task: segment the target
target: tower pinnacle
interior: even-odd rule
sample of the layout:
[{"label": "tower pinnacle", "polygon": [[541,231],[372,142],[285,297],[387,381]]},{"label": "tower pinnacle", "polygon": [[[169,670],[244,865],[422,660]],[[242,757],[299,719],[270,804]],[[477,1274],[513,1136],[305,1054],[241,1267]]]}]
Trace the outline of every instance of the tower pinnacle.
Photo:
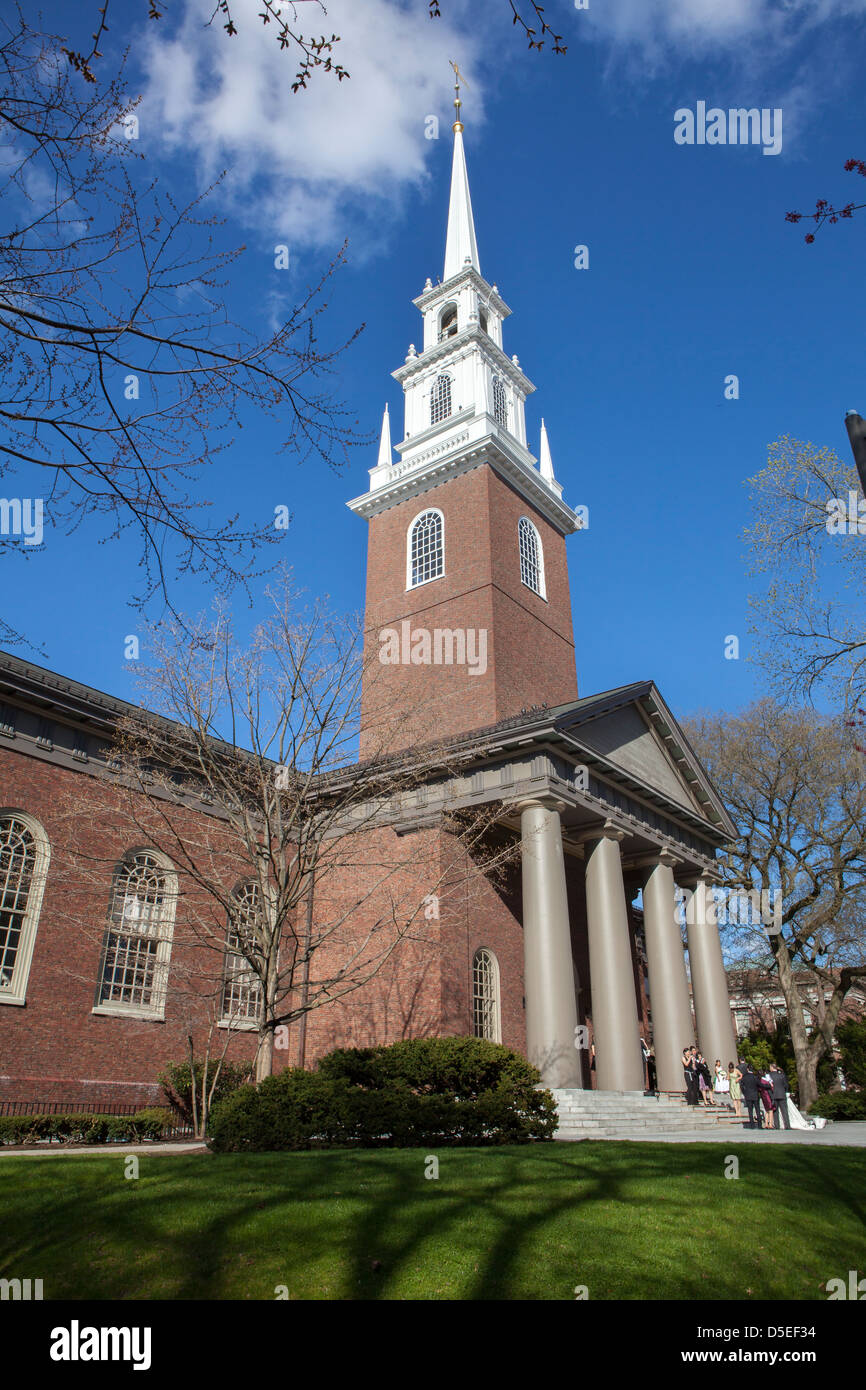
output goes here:
[{"label": "tower pinnacle", "polygon": [[454,140],[451,187],[447,231],[445,263],[443,277],[445,281],[462,271],[467,264],[480,273],[480,264],[477,247],[463,141],[463,124],[460,118],[461,102],[459,93],[461,76],[456,64],[452,62],[455,75],[455,106],[456,118],[453,124]]}]

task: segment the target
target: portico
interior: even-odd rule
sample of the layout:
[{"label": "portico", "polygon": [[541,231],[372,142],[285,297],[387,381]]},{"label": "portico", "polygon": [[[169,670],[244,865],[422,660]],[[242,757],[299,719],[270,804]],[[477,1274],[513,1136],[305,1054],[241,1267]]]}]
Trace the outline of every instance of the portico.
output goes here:
[{"label": "portico", "polygon": [[[502,800],[502,824],[519,834],[527,1055],[553,1090],[585,1089],[592,1084],[587,1048],[594,1043],[596,1090],[643,1093],[645,1083],[639,1004],[642,989],[648,995],[659,1091],[683,1091],[682,1049],[696,1040],[712,1066],[717,1056],[725,1064],[737,1054],[722,954],[709,894],[717,848],[733,833],[727,813],[654,684],[642,683],[552,709],[533,711],[482,733],[486,752],[464,784],[464,804]],[[677,887],[695,886],[685,949],[677,905]],[[688,994],[691,975],[695,1019]],[[640,893],[641,912],[630,906]]]}]

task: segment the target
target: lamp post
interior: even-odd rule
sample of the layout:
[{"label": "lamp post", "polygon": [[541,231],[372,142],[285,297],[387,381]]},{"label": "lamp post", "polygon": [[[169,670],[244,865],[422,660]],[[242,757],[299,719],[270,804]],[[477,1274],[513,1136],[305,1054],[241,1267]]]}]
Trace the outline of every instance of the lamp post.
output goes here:
[{"label": "lamp post", "polygon": [[862,493],[866,498],[866,423],[859,413],[850,409],[846,414],[845,423],[859,478]]}]

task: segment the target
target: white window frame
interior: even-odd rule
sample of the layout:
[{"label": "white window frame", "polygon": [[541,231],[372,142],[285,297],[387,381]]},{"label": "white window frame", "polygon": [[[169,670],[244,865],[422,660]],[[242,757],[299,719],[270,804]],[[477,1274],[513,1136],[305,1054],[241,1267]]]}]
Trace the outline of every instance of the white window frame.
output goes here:
[{"label": "white window frame", "polygon": [[8,988],[0,988],[0,1004],[23,1006],[26,1002],[26,994],[50,859],[50,843],[43,826],[32,816],[16,808],[6,807],[0,809],[0,823],[7,820],[18,820],[34,839],[34,864],[15,961]]},{"label": "white window frame", "polygon": [[[409,526],[407,532],[406,565],[406,590],[416,589],[444,577],[445,573],[445,537],[444,514],[439,508],[427,507],[415,516]],[[429,514],[439,517],[440,533],[441,567],[439,573],[413,583],[413,562],[412,555],[414,531],[418,523]]]},{"label": "white window frame", "polygon": [[[431,428],[451,418],[454,413],[454,405],[453,392],[454,382],[449,372],[439,372],[433,379],[430,396],[430,419],[429,423]],[[447,382],[448,389],[447,394],[448,410],[434,418],[435,408],[437,404],[437,391],[440,381]]]},{"label": "white window frame", "polygon": [[[164,1020],[170,958],[173,943],[177,894],[177,875],[171,861],[164,855],[148,846],[141,846],[125,853],[112,874],[108,911],[98,973],[96,999],[92,1013],[98,1015],[145,1019],[155,1021]],[[108,962],[108,943],[111,936],[122,935],[122,924],[113,917],[119,874],[137,861],[138,856],[148,856],[154,860],[165,875],[163,906],[157,925],[155,961],[150,1003],[113,1001],[101,1002]]]},{"label": "white window frame", "polygon": [[[222,974],[219,1027],[229,1028],[239,1031],[258,1031],[262,994],[262,983],[260,977],[252,970],[243,954],[238,951],[232,940],[234,934],[231,919],[226,925],[226,940]],[[227,992],[232,982],[237,982],[248,997],[257,989],[259,995],[256,1016],[230,1014],[225,1009]],[[245,880],[235,886],[231,897],[236,900],[241,892],[250,887],[255,888],[260,897],[259,885],[253,880]],[[240,968],[232,968],[230,977],[230,965],[232,961],[241,963]]]},{"label": "white window frame", "polygon": [[[498,373],[494,373],[491,379],[491,405],[494,421],[499,427],[507,431],[508,424],[509,399],[504,379]],[[499,390],[499,397],[502,407],[502,418],[497,411],[497,386]]]},{"label": "white window frame", "polygon": [[[483,946],[476,949],[472,959],[471,998],[472,1018],[472,1035],[496,1043],[501,1043],[501,986],[499,962],[495,952],[489,947]],[[477,966],[482,955],[487,958],[492,994],[492,998],[485,1010],[492,1019],[493,1036],[477,1031],[477,1001],[479,997],[477,989]]]},{"label": "white window frame", "polygon": [[[543,544],[538,530],[530,518],[526,516],[521,516],[518,523],[518,554],[520,566],[520,576],[522,585],[547,602]],[[536,546],[536,565],[538,573],[538,584],[537,588],[524,577],[524,555],[523,542],[524,528],[528,528],[529,532],[534,538]]]}]

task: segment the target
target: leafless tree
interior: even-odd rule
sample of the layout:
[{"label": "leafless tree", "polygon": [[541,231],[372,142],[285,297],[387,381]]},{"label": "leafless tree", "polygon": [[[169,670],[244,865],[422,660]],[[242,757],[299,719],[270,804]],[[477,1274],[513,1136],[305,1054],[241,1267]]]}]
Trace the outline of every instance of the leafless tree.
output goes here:
[{"label": "leafless tree", "polygon": [[[363,630],[358,620],[335,616],[321,603],[303,610],[290,578],[284,574],[269,592],[271,612],[242,647],[226,614],[196,628],[191,641],[187,625],[154,633],[154,662],[144,676],[145,709],[121,721],[110,775],[104,779],[104,810],[94,812],[92,789],[87,790],[88,819],[75,849],[82,808],[74,797],[67,808],[68,847],[78,869],[88,859],[104,877],[105,866],[91,857],[98,824],[124,825],[127,839],[152,847],[172,863],[178,883],[175,942],[185,935],[194,948],[183,990],[220,998],[223,1016],[236,1012],[258,1033],[257,1078],[268,1075],[288,1026],[370,984],[399,947],[423,958],[436,932],[439,894],[455,892],[457,849],[464,851],[466,881],[500,872],[518,853],[515,838],[494,833],[503,805],[472,811],[461,771],[484,749],[467,741],[457,752],[435,740],[436,708],[430,702],[431,741],[395,755],[405,710],[386,706],[388,690],[365,708],[376,712],[364,762],[356,762],[362,682],[375,680],[374,659],[363,655]],[[447,831],[451,853],[441,852],[439,831]],[[415,833],[401,833],[408,818],[416,823]]]},{"label": "leafless tree", "polygon": [[[169,583],[178,571],[199,573],[220,593],[250,577],[268,545],[284,536],[273,513],[252,527],[240,527],[236,515],[209,523],[202,489],[209,464],[228,446],[248,415],[266,413],[285,423],[284,449],[340,467],[356,437],[343,409],[333,400],[324,380],[345,343],[326,348],[317,339],[326,291],[340,255],[276,330],[262,334],[232,319],[224,293],[227,273],[244,250],[221,250],[219,224],[208,212],[209,192],[180,204],[154,179],[136,145],[136,109],[121,97],[122,69],[110,81],[86,81],[64,57],[62,39],[34,31],[20,14],[0,20],[0,186],[4,216],[0,226],[0,349],[4,374],[0,400],[0,484],[7,497],[15,488],[43,504],[51,525],[73,530],[96,517],[105,538],[133,537],[141,552],[142,584],[132,601],[140,607],[156,595],[171,606]],[[0,639],[17,638],[7,616]],[[21,539],[5,534],[0,546],[21,545]]]},{"label": "leafless tree", "polygon": [[752,576],[766,578],[764,592],[751,598],[751,627],[756,639],[756,654],[781,698],[791,700],[827,693],[846,719],[854,721],[866,695],[866,636],[862,607],[866,592],[866,555],[862,538],[866,528],[866,506],[859,495],[857,474],[852,462],[842,462],[831,449],[783,437],[771,446],[766,468],[749,480],[753,521],[744,534],[749,547]]}]

